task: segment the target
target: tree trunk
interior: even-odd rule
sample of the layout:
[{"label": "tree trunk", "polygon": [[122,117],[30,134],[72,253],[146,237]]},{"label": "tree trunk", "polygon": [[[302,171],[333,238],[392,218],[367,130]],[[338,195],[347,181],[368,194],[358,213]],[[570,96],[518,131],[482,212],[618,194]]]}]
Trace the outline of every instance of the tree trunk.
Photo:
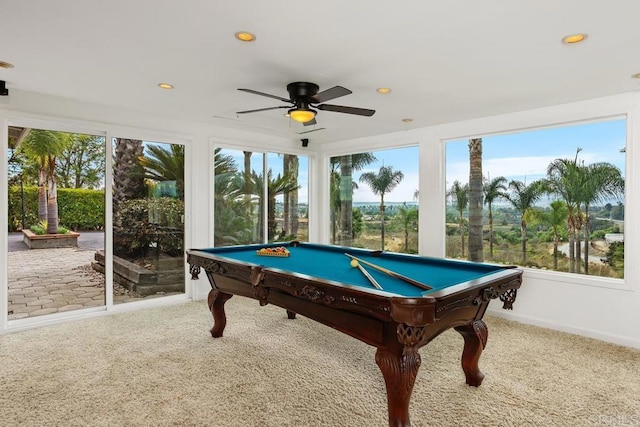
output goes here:
[{"label": "tree trunk", "polygon": [[580,274],[582,269],[581,266],[582,262],[582,258],[581,254],[582,250],[581,244],[582,246],[582,240],[580,235],[580,231],[576,231],[575,246],[575,273]]},{"label": "tree trunk", "polygon": [[381,213],[381,250],[385,251],[385,211],[384,198],[384,194],[382,194],[381,199],[380,211]]},{"label": "tree trunk", "polygon": [[38,221],[46,221],[48,216],[47,213],[47,190],[46,186],[47,184],[46,175],[46,171],[43,167],[39,170],[38,187]]},{"label": "tree trunk", "polygon": [[58,234],[58,216],[57,193],[57,187],[55,179],[53,175],[49,181],[47,196],[47,225],[46,234]]},{"label": "tree trunk", "polygon": [[588,276],[589,264],[589,252],[590,224],[588,211],[589,207],[587,203],[585,206],[585,226],[584,249],[584,273]]},{"label": "tree trunk", "polygon": [[[298,205],[298,189],[296,188],[295,190],[284,193],[284,221],[286,234],[297,236],[299,224]],[[295,155],[285,155],[285,166],[283,174],[291,174],[294,178],[296,183],[298,183],[299,167],[299,158]]]},{"label": "tree trunk", "polygon": [[483,207],[483,187],[482,164],[482,138],[469,139],[470,172],[469,177],[469,237],[468,241],[469,247],[469,260],[479,262],[483,261],[483,237],[482,233],[483,229],[482,219]]},{"label": "tree trunk", "polygon": [[573,208],[569,206],[569,213],[567,219],[568,242],[569,244],[569,272],[572,273],[575,271],[575,216]]},{"label": "tree trunk", "polygon": [[582,214],[578,207],[577,214],[576,223],[576,227],[575,231],[576,233],[575,244],[576,248],[575,257],[575,273],[579,274],[581,273],[582,255],[581,257],[582,249],[581,245],[582,221]]},{"label": "tree trunk", "polygon": [[558,239],[557,234],[554,238],[553,253],[553,266],[554,271],[557,271],[558,269]]},{"label": "tree trunk", "polygon": [[575,236],[574,232],[570,231],[568,235],[569,247],[569,271],[570,273],[574,273],[575,269],[575,263],[574,265],[575,255]]},{"label": "tree trunk", "polygon": [[408,246],[409,235],[408,224],[407,225],[406,223],[404,232],[405,242],[405,253],[409,253]]},{"label": "tree trunk", "polygon": [[521,235],[522,255],[522,260],[523,264],[526,263],[526,224],[523,219],[521,222]]},{"label": "tree trunk", "polygon": [[352,162],[352,155],[346,155],[340,157],[340,185],[341,217],[340,244],[351,247],[353,239],[353,207],[352,203],[353,193]]},{"label": "tree trunk", "polygon": [[464,228],[464,224],[463,211],[461,210],[458,212],[460,213],[459,226],[461,238],[461,249],[462,253],[461,256],[465,258],[465,249]]},{"label": "tree trunk", "polygon": [[490,259],[493,260],[493,245],[494,241],[493,228],[493,223],[492,206],[490,202],[488,205],[488,211],[489,231],[489,235],[490,255]]}]

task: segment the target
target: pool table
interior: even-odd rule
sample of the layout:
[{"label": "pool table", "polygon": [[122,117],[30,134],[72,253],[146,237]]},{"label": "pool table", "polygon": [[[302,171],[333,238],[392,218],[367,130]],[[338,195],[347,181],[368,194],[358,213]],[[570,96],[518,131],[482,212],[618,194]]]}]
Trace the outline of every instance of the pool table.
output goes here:
[{"label": "pool table", "polygon": [[[212,287],[208,297],[208,305],[213,315],[214,323],[211,333],[213,337],[222,337],[226,322],[224,303],[235,294],[256,299],[261,305],[274,304],[285,309],[290,320],[299,314],[329,326],[377,348],[375,359],[386,384],[389,426],[410,426],[409,403],[415,380],[421,361],[418,350],[448,328],[453,328],[465,338],[461,361],[467,384],[479,387],[484,377],[478,367],[478,361],[487,341],[488,331],[482,319],[490,301],[499,298],[507,309],[511,309],[521,283],[522,271],[512,267],[318,244],[290,242],[189,250],[187,259],[194,280],[203,268]],[[289,256],[258,256],[258,249],[284,247]],[[350,265],[353,256],[382,289],[377,289],[356,264]]]}]

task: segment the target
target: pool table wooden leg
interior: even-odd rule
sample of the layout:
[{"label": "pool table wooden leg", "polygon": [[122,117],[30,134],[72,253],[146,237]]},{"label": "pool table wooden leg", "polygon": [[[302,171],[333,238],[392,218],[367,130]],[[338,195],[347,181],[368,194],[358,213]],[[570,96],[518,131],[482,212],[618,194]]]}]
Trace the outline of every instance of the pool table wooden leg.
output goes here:
[{"label": "pool table wooden leg", "polygon": [[408,427],[411,425],[409,417],[409,404],[415,381],[421,362],[420,356],[415,346],[411,346],[392,350],[378,348],[375,357],[376,362],[382,373],[385,381],[387,394],[389,426],[393,427]]},{"label": "pool table wooden leg", "polygon": [[226,324],[226,316],[224,308],[224,305],[233,295],[222,292],[216,289],[212,289],[209,293],[208,298],[208,305],[214,319],[214,324],[210,332],[214,338],[222,337]]},{"label": "pool table wooden leg", "polygon": [[476,320],[466,325],[455,327],[455,330],[463,336],[464,340],[464,347],[461,361],[462,367],[466,377],[466,383],[472,386],[480,386],[485,375],[479,370],[478,363],[483,350],[486,345],[488,334],[488,330],[486,325],[483,320]]}]

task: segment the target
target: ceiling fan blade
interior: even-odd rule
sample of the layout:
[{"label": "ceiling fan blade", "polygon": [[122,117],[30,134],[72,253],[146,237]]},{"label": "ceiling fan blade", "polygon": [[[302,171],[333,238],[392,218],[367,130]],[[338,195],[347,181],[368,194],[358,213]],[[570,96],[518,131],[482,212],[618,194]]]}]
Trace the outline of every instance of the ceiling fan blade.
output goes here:
[{"label": "ceiling fan blade", "polygon": [[344,106],[327,104],[323,104],[316,106],[319,110],[323,110],[344,113],[365,116],[369,117],[374,115],[375,110],[361,108]]},{"label": "ceiling fan blade", "polygon": [[262,111],[266,111],[270,110],[286,108],[287,109],[292,107],[288,106],[279,106],[277,107],[270,107],[258,109],[249,110],[236,112],[236,114],[242,114],[258,112]]},{"label": "ceiling fan blade", "polygon": [[291,103],[291,100],[278,96],[260,92],[250,89],[239,88],[238,90],[241,91],[271,98],[281,100],[281,101]]},{"label": "ceiling fan blade", "polygon": [[326,129],[322,127],[320,128],[314,129],[302,132],[297,133],[300,135],[309,133],[318,131]]},{"label": "ceiling fan blade", "polygon": [[315,119],[314,117],[313,119],[312,119],[308,121],[303,123],[304,126],[308,126],[317,124],[316,120]]},{"label": "ceiling fan blade", "polygon": [[340,97],[351,94],[352,91],[341,86],[337,86],[318,93],[311,97],[313,103],[320,103],[324,102]]}]

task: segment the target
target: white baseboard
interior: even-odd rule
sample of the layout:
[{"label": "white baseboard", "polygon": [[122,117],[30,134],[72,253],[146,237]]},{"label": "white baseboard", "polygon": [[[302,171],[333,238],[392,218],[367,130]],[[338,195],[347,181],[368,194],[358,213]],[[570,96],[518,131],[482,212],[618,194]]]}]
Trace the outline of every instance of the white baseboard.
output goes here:
[{"label": "white baseboard", "polygon": [[549,329],[599,340],[622,346],[640,349],[640,340],[636,339],[589,329],[576,327],[571,325],[561,324],[549,322],[535,317],[520,315],[511,311],[501,310],[494,310],[490,309],[486,312],[490,315],[502,318]]}]

